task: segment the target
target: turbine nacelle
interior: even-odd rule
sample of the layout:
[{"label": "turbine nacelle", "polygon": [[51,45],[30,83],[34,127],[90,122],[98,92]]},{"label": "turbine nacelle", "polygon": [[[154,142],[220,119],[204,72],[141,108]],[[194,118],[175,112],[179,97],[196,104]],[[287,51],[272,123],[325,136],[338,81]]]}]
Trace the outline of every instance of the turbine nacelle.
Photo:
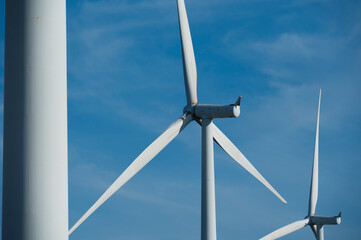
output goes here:
[{"label": "turbine nacelle", "polygon": [[239,97],[236,102],[235,104],[224,105],[206,104],[198,104],[191,106],[186,106],[183,111],[185,113],[190,113],[195,117],[199,119],[208,118],[208,119],[221,118],[229,118],[238,117],[240,114],[240,105],[241,97]]},{"label": "turbine nacelle", "polygon": [[310,221],[310,225],[339,225],[341,222],[341,214],[337,215],[339,216],[326,217],[328,216],[311,216],[309,217]]}]

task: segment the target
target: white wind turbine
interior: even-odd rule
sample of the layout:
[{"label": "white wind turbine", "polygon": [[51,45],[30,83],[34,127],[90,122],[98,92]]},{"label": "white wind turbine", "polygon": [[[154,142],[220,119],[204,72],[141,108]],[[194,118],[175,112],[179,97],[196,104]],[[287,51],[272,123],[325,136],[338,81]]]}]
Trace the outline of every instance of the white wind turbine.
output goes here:
[{"label": "white wind turbine", "polygon": [[308,214],[304,220],[297,221],[281,228],[275,231],[260,239],[261,240],[270,240],[277,239],[300,229],[308,225],[310,226],[317,240],[324,240],[324,234],[323,225],[337,225],[341,223],[341,211],[338,216],[327,217],[325,216],[316,216],[315,213],[318,195],[318,185],[319,153],[319,121],[320,113],[321,93],[321,89],[319,95],[318,110],[316,128],[313,165],[311,180]]},{"label": "white wind turbine", "polygon": [[240,113],[240,96],[235,104],[225,105],[220,105],[198,104],[197,95],[197,77],[196,66],[191,37],[184,0],[177,0],[179,23],[181,39],[183,62],[184,77],[187,101],[187,105],[183,110],[184,115],[172,124],[154,141],[147,147],[115,181],[94,204],[78,221],[69,231],[69,235],[121,187],[148,163],[165,147],[193,120],[197,121],[202,127],[202,186],[201,227],[201,240],[216,240],[216,235],[215,196],[214,168],[213,144],[213,140],[227,153],[236,161],[263,184],[282,201],[287,203],[253,166],[236,147],[211,121],[215,118],[219,118],[238,117]]}]

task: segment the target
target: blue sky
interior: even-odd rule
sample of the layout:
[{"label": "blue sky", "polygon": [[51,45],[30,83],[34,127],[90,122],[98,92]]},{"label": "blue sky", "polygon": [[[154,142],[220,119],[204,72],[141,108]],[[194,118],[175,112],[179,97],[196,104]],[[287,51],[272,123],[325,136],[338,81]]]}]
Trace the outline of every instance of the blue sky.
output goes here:
[{"label": "blue sky", "polygon": [[[257,239],[282,226],[303,218],[307,213],[317,107],[318,91],[322,88],[320,128],[320,176],[319,197],[316,213],[322,215],[336,215],[342,209],[343,217],[341,226],[326,226],[325,233],[327,239],[361,239],[361,158],[361,24],[361,1],[307,0],[284,1],[258,0],[224,0],[190,1],[186,3],[193,40],[198,72],[198,98],[200,103],[228,104],[235,102],[238,95],[242,95],[241,116],[236,119],[216,119],[215,123],[233,142],[263,175],[288,201],[287,205],[283,204],[216,145],[215,153],[217,223],[218,239]],[[85,1],[67,1],[68,51],[69,189],[69,223],[71,227],[118,176],[165,128],[179,117],[186,102],[184,86],[176,4],[176,0],[117,1],[113,0]],[[200,214],[201,132],[197,123],[191,123],[181,134],[139,173],[74,232],[69,239],[122,239],[139,240],[200,239]],[[0,0],[1,5],[0,46],[0,94],[3,99],[4,77],[4,0]],[[283,239],[314,239],[309,228],[294,233]],[[3,119],[3,100],[1,101],[1,127]]]}]

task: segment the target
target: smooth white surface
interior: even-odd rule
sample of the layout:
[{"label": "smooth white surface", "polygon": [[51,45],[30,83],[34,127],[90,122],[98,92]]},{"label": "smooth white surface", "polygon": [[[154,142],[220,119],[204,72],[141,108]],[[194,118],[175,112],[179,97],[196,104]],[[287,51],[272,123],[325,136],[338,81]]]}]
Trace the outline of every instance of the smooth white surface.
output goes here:
[{"label": "smooth white surface", "polygon": [[304,227],[309,224],[309,220],[308,218],[303,220],[297,221],[281,228],[271,233],[260,239],[261,240],[270,240],[277,239],[291,233],[300,229]]},{"label": "smooth white surface", "polygon": [[319,178],[318,174],[319,170],[319,123],[320,111],[321,95],[321,91],[320,89],[319,95],[318,112],[317,116],[316,131],[315,141],[314,152],[313,165],[311,181],[309,204],[309,210],[308,215],[311,216],[315,215],[315,211],[318,197],[318,186]]},{"label": "smooth white surface", "polygon": [[197,74],[196,65],[193,47],[190,30],[186,10],[184,0],[177,0],[179,24],[181,39],[182,51],[183,62],[184,78],[186,91],[187,101],[187,105],[190,106],[198,103],[197,96]]},{"label": "smooth white surface", "polygon": [[67,78],[66,53],[66,0],[7,0],[5,8],[6,15],[5,46],[5,80],[4,125],[3,211],[2,232],[2,240],[63,240],[68,239],[68,185],[67,146]]},{"label": "smooth white surface", "polygon": [[115,181],[93,205],[76,223],[69,231],[69,235],[82,223],[97,209],[118,190],[148,163],[164,148],[190,123],[193,119],[191,115],[189,114],[183,116],[175,122],[168,127],[161,135],[148,146]]},{"label": "smooth white surface", "polygon": [[228,154],[244,168],[264,185],[275,195],[279,198],[282,202],[287,203],[285,199],[279,194],[255,168],[238,149],[223,133],[215,124],[212,124],[213,130],[213,135],[214,139],[223,150]]},{"label": "smooth white surface", "polygon": [[216,217],[215,194],[215,187],[214,164],[214,157],[213,138],[213,134],[212,119],[202,119],[202,189],[201,202],[202,200],[201,209],[201,240],[216,240]]}]

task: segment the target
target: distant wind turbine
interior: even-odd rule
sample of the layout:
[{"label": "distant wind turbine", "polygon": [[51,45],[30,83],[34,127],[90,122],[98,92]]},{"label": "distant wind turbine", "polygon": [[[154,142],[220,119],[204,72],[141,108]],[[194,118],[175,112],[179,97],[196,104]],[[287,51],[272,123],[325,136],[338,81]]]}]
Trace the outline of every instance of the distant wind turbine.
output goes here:
[{"label": "distant wind turbine", "polygon": [[69,235],[121,187],[148,163],[165,147],[193,120],[197,121],[202,127],[202,195],[201,218],[201,236],[202,240],[216,240],[216,235],[215,195],[213,139],[227,153],[251,174],[256,178],[281,200],[285,203],[287,203],[253,166],[236,147],[211,121],[215,118],[221,118],[238,117],[240,113],[240,96],[237,100],[235,104],[223,105],[198,104],[197,95],[197,75],[195,59],[186,10],[184,0],[177,0],[180,33],[182,50],[185,87],[186,91],[187,104],[183,111],[184,115],[172,124],[153,142],[144,150],[116,180],[94,204],[76,223],[69,231]]},{"label": "distant wind turbine", "polygon": [[317,240],[324,240],[324,234],[323,225],[337,225],[341,223],[341,211],[338,216],[327,217],[323,216],[315,216],[315,211],[317,202],[318,194],[318,185],[319,179],[318,175],[319,163],[319,121],[320,113],[321,93],[320,89],[319,97],[318,110],[316,128],[316,132],[314,152],[313,167],[312,172],[309,202],[308,214],[304,220],[297,221],[281,228],[275,231],[260,239],[261,240],[270,240],[277,239],[300,229],[308,225],[310,226]]}]

